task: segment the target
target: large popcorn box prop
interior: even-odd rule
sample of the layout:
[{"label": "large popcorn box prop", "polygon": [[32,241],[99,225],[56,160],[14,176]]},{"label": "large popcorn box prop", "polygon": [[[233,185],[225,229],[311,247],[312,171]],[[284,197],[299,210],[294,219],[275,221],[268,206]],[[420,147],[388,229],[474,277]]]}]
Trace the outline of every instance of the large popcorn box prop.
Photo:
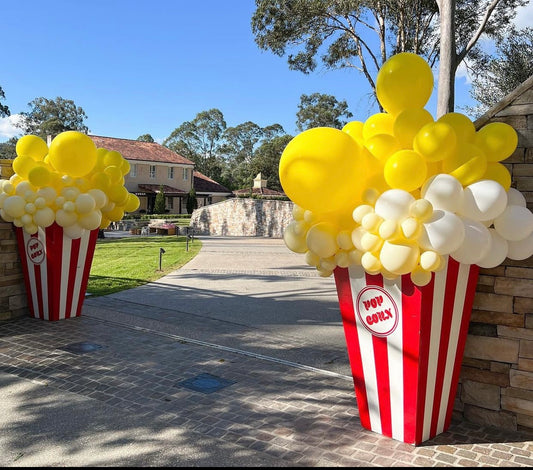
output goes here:
[{"label": "large popcorn box prop", "polygon": [[409,274],[390,281],[379,275],[369,275],[361,267],[337,268],[334,273],[361,423],[365,428],[403,442],[417,445],[447,430],[450,424],[478,276],[479,266],[462,264],[448,257],[444,268],[432,274],[431,282],[421,288],[413,284]]},{"label": "large popcorn box prop", "polygon": [[98,233],[98,229],[90,231],[86,230],[80,238],[74,239],[64,235],[62,227],[55,223],[47,228],[39,228],[37,233],[30,235],[21,228],[16,228],[16,235],[23,271],[30,312],[33,317],[53,321],[80,316],[85,295]]}]

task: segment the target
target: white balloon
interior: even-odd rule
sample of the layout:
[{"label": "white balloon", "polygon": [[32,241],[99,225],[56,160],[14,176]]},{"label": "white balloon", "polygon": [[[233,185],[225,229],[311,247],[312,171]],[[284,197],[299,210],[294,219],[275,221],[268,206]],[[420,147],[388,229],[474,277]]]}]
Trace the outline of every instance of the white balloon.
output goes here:
[{"label": "white balloon", "polygon": [[493,223],[496,230],[502,237],[509,241],[519,241],[529,236],[533,231],[533,213],[526,207],[511,205],[509,205],[499,217],[495,218]]},{"label": "white balloon", "polygon": [[507,256],[508,252],[508,242],[492,228],[488,229],[491,237],[490,246],[487,252],[484,257],[479,260],[476,264],[482,268],[492,268],[500,265],[504,261]]},{"label": "white balloon", "polygon": [[416,243],[392,243],[388,241],[385,241],[380,252],[380,261],[383,267],[388,271],[396,275],[401,275],[409,273],[416,267],[419,255],[419,249]]},{"label": "white balloon", "polygon": [[430,219],[422,224],[422,230],[419,239],[419,246],[425,250],[432,250],[442,255],[448,254],[458,249],[463,242],[465,235],[465,227],[461,219],[456,215],[451,212],[443,210],[435,210]]},{"label": "white balloon", "polygon": [[[298,225],[298,221],[292,220],[285,229],[283,233],[283,238],[286,245],[291,251],[298,253],[304,253],[308,250],[306,242],[306,238],[305,233],[298,233],[297,227]],[[81,222],[82,226],[86,223]],[[100,215],[101,218],[101,212]]]},{"label": "white balloon", "polygon": [[523,260],[528,258],[533,255],[533,233],[527,237],[521,240],[517,241],[508,241],[508,249],[507,258],[514,260]]},{"label": "white balloon", "polygon": [[55,213],[50,207],[45,207],[37,210],[33,216],[33,219],[36,225],[41,226],[39,227],[45,228],[53,224],[55,219]]},{"label": "white balloon", "polygon": [[458,249],[450,253],[450,256],[454,258],[457,261],[464,264],[477,264],[487,253],[491,244],[491,237],[489,231],[484,225],[477,221],[464,218],[463,222],[465,229],[465,236],[462,244]]},{"label": "white balloon", "polygon": [[336,241],[336,237],[337,231],[335,227],[326,222],[322,222],[315,225],[310,228],[305,238],[308,249],[312,251],[321,258],[330,258],[337,252],[339,248]]},{"label": "white balloon", "polygon": [[63,233],[68,237],[74,239],[80,238],[84,233],[85,229],[80,226],[76,223],[74,224],[73,224],[63,228]]},{"label": "white balloon", "polygon": [[432,205],[434,210],[438,209],[445,210],[455,213],[462,203],[463,192],[463,188],[460,182],[454,177],[448,174],[439,174],[428,179],[421,189],[421,194],[422,198],[428,200]]},{"label": "white balloon", "polygon": [[491,180],[481,180],[470,185],[464,188],[463,195],[463,203],[457,212],[467,218],[480,221],[484,221],[496,218],[504,211],[507,206],[507,193],[503,187],[495,181]]},{"label": "white balloon", "polygon": [[524,196],[521,192],[516,189],[511,187],[507,192],[508,198],[508,205],[516,205],[520,206],[525,207],[527,206],[527,202]]},{"label": "white balloon", "polygon": [[410,206],[416,199],[408,192],[398,189],[392,189],[384,192],[377,200],[375,204],[375,213],[384,219],[388,220],[399,221],[403,219],[409,215],[409,210]]}]

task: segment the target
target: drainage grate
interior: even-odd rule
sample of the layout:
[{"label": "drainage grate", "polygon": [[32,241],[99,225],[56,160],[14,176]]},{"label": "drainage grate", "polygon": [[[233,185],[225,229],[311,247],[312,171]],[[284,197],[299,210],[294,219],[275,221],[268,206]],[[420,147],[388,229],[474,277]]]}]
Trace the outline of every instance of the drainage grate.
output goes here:
[{"label": "drainage grate", "polygon": [[76,343],[72,343],[68,345],[58,348],[56,348],[62,350],[76,354],[83,354],[95,351],[102,348],[103,346],[94,343],[86,342],[80,342]]},{"label": "drainage grate", "polygon": [[210,394],[235,383],[236,382],[223,379],[207,373],[204,373],[197,376],[178,383],[177,386],[180,386],[196,391],[206,394]]}]

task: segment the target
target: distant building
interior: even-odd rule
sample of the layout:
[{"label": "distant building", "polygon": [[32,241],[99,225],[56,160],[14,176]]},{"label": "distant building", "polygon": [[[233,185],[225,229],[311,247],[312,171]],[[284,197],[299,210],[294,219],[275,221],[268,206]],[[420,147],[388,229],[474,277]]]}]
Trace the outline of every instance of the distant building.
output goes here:
[{"label": "distant building", "polygon": [[157,193],[162,189],[165,196],[166,208],[169,213],[178,214],[187,214],[186,199],[189,192],[193,187],[196,192],[199,207],[222,200],[231,195],[231,191],[202,174],[194,170],[194,162],[155,142],[150,142],[90,135],[91,138],[97,147],[119,152],[130,165],[130,171],[125,177],[125,187],[132,193],[138,196],[140,201],[140,206],[137,212],[153,213]]},{"label": "distant building", "polygon": [[252,195],[261,196],[287,196],[282,192],[267,188],[267,181],[269,180],[263,178],[261,173],[257,173],[259,174],[254,179],[252,188],[245,188],[233,191],[233,194],[238,197],[251,197]]}]

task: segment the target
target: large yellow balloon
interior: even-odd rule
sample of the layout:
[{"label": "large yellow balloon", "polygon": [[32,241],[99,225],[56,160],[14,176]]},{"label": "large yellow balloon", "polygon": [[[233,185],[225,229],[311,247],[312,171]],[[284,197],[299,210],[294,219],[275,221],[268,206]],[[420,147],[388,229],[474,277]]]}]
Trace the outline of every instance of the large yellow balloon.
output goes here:
[{"label": "large yellow balloon", "polygon": [[403,52],[395,55],[388,59],[382,66],[378,73],[376,84],[376,94],[379,101],[383,108],[389,113],[396,115],[405,109],[414,107],[423,108],[430,98],[433,88],[433,75],[430,67],[426,61],[421,57],[415,54],[407,52]]},{"label": "large yellow balloon", "polygon": [[513,153],[517,146],[518,142],[518,136],[516,131],[508,124],[501,122],[493,122],[482,127],[476,134],[475,142],[484,152],[488,162],[498,162],[507,158]]},{"label": "large yellow balloon", "polygon": [[49,152],[49,158],[50,162],[55,169],[61,173],[74,177],[81,177],[86,175],[95,167],[97,160],[97,150],[95,145],[90,137],[80,132],[74,131],[67,131],[60,134],[53,139],[50,145]]},{"label": "large yellow balloon", "polygon": [[287,196],[296,204],[305,209],[318,213],[341,211],[346,208],[355,207],[360,199],[364,187],[366,170],[364,160],[361,156],[363,149],[346,133],[334,128],[319,127],[307,130],[293,138],[286,147],[281,157],[279,167],[280,182]]},{"label": "large yellow balloon", "polygon": [[385,164],[384,169],[384,176],[387,183],[391,188],[403,190],[407,192],[413,191],[421,186],[426,179],[427,173],[427,166],[423,157],[419,154],[411,150],[401,150],[392,155]]},{"label": "large yellow balloon", "polygon": [[22,137],[17,141],[16,148],[16,152],[18,156],[22,156],[29,157],[37,161],[43,160],[48,153],[48,147],[45,141],[37,136],[31,135],[27,135]]}]

